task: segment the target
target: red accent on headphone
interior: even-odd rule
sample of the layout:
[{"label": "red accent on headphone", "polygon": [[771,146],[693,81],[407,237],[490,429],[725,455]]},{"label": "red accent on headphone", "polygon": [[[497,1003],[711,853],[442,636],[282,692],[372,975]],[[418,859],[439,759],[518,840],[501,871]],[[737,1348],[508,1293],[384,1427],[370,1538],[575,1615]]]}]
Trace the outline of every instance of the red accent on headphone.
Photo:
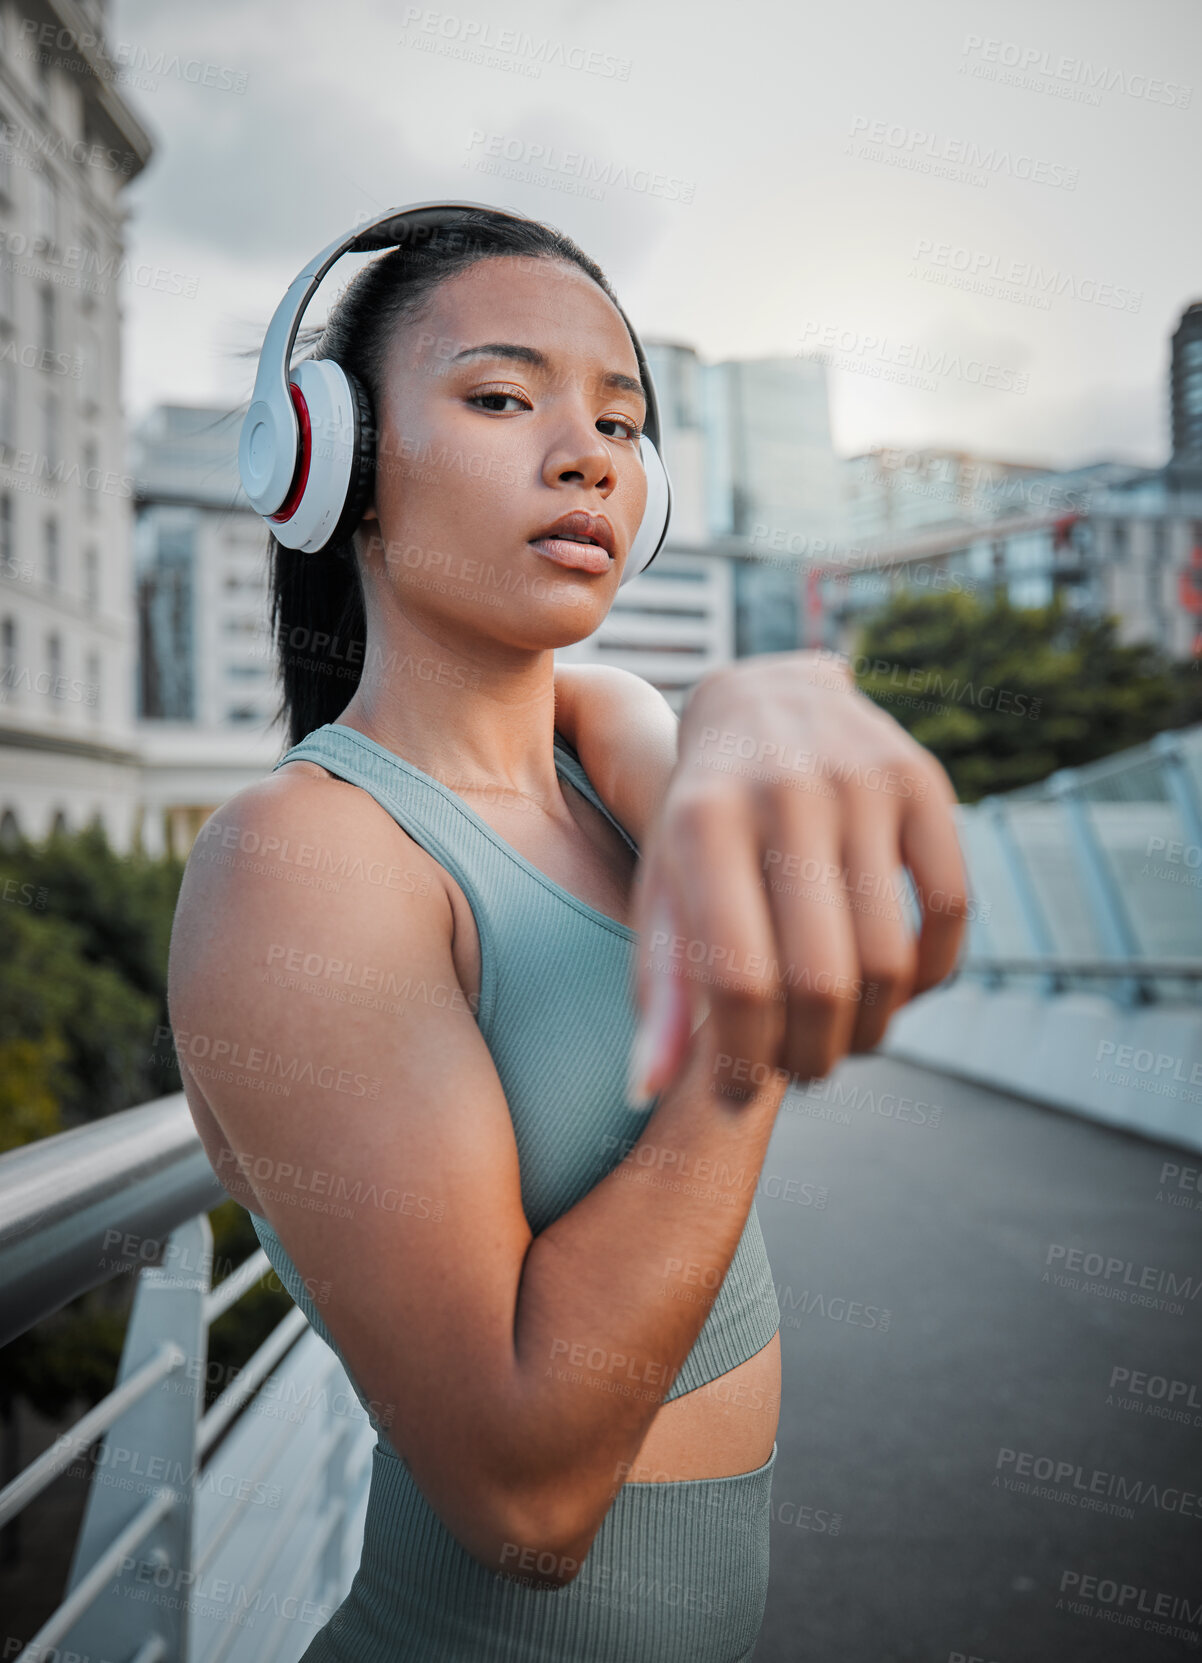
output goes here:
[{"label": "red accent on headphone", "polygon": [[278,511],[267,517],[272,521],[278,523],[288,520],[295,512],[303,495],[309,474],[311,455],[311,425],[306,403],[298,386],[291,379],[288,384],[290,394],[300,424],[300,451],[297,470],[284,502]]}]

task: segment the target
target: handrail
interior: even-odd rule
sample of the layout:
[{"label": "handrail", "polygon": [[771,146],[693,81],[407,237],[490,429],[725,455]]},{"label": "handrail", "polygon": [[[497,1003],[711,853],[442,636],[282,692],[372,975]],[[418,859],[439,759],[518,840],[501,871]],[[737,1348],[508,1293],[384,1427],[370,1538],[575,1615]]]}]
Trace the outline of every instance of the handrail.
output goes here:
[{"label": "handrail", "polygon": [[[0,1525],[15,1516],[103,1434],[98,1469],[112,1459],[119,1479],[109,1484],[92,1482],[64,1597],[20,1653],[26,1663],[65,1643],[73,1653],[124,1657],[135,1663],[185,1657],[197,1617],[187,1599],[144,1608],[123,1598],[147,1568],[188,1585],[211,1572],[245,1523],[252,1499],[273,1473],[287,1473],[287,1500],[262,1552],[255,1541],[247,1576],[254,1593],[271,1577],[306,1586],[320,1563],[316,1595],[345,1593],[345,1539],[363,1503],[361,1444],[371,1445],[370,1427],[351,1417],[318,1417],[313,1441],[284,1419],[268,1435],[248,1437],[233,1424],[309,1332],[304,1310],[294,1306],[248,1359],[206,1414],[202,1403],[209,1327],[264,1277],[271,1263],[264,1251],[253,1252],[213,1288],[212,1231],[205,1214],[228,1196],[214,1173],[181,1092],[0,1155],[0,1344],[10,1341],[79,1294],[129,1269],[141,1270],[115,1387],[0,1492]],[[235,1440],[238,1486],[216,1512],[207,1512],[203,1541],[191,1536],[202,1485],[224,1486],[225,1473],[212,1465],[215,1447],[228,1436]],[[311,1357],[300,1363],[306,1392],[339,1369],[329,1351],[316,1367]],[[298,1565],[277,1569],[281,1551],[298,1527],[309,1528]],[[139,1499],[126,1474],[179,1474]],[[207,1663],[231,1649],[239,1632],[232,1625],[220,1633]],[[329,1498],[316,1495],[323,1471]],[[276,1633],[269,1650],[278,1652],[283,1635]]]},{"label": "handrail", "polygon": [[1065,956],[1009,956],[971,955],[956,966],[957,971],[992,973],[1065,975],[1087,978],[1125,978],[1202,980],[1202,959],[1076,958]]},{"label": "handrail", "polygon": [[213,1172],[182,1091],[0,1154],[0,1345],[4,1345],[81,1294],[126,1270],[157,1264],[168,1235],[179,1225],[229,1198]]}]

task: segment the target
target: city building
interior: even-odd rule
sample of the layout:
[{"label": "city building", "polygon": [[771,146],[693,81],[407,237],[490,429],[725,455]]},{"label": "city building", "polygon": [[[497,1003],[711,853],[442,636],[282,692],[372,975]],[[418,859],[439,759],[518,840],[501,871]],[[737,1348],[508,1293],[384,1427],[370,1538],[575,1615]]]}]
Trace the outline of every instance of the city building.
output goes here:
[{"label": "city building", "polygon": [[833,546],[843,529],[839,462],[831,443],[827,367],[814,357],[799,355],[719,362],[706,368],[706,412],[710,443],[709,516],[711,534],[727,548],[734,570],[736,623],[734,657],[791,650],[802,644],[806,628],[806,564]]},{"label": "city building", "polygon": [[1157,471],[1105,466],[1024,480],[1025,501],[1000,506],[991,521],[935,523],[900,537],[845,549],[813,576],[819,598],[817,627],[811,643],[853,653],[863,619],[903,587],[936,593],[1004,594],[1015,607],[1043,607],[1059,594],[1068,606],[1118,618],[1118,637],[1123,643],[1152,642],[1175,660],[1198,656],[1202,647],[1202,495],[1169,490]]},{"label": "city building", "polygon": [[127,470],[120,384],[121,294],[130,272],[124,257],[122,192],[152,155],[152,138],[119,92],[103,47],[104,7],[0,0],[0,839],[43,837],[57,825],[74,829],[98,816],[115,846],[129,845],[139,789],[134,697],[136,652],[131,543],[132,481]]},{"label": "city building", "polygon": [[1025,464],[990,461],[951,451],[875,451],[846,460],[844,537],[833,556],[810,562],[806,643],[853,652],[863,620],[902,588],[1006,595],[1014,606],[1043,607],[1059,594],[1069,606],[1116,617],[1122,643],[1152,642],[1173,659],[1202,658],[1202,301],[1187,307],[1173,336],[1169,391],[1174,453],[1161,469],[1109,461],[1067,470],[1041,470]]},{"label": "city building", "polygon": [[1047,473],[1045,468],[981,457],[966,452],[932,447],[913,449],[880,446],[842,460],[842,532],[852,548],[898,536],[931,524],[952,521],[971,522],[994,517],[1007,496],[1007,487],[1020,487],[1024,480]]},{"label": "city building", "polygon": [[236,448],[243,412],[220,407],[170,405],[157,407],[134,432],[131,459],[135,482],[135,559],[140,646],[139,717],[146,722],[179,721],[210,728],[243,723],[271,726],[276,704],[268,613],[267,530],[247,500],[238,475]]},{"label": "city building", "polygon": [[201,825],[223,801],[271,769],[284,744],[274,724],[278,692],[270,631],[266,529],[244,495],[238,473],[236,450],[243,412],[224,407],[167,405],[154,408],[132,435],[131,462],[135,486],[135,584],[139,630],[138,701],[140,756],[138,842],[148,851],[186,855]]},{"label": "city building", "polygon": [[1196,301],[1187,307],[1172,338],[1170,378],[1170,399],[1172,454],[1167,471],[1173,486],[1189,490],[1202,489],[1202,301]]}]

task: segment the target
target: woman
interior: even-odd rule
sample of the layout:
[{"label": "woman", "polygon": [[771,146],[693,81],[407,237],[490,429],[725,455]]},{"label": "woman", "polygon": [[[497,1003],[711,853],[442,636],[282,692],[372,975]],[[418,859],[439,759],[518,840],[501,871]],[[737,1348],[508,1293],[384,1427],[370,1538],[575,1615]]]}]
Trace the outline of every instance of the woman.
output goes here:
[{"label": "woman", "polygon": [[[892,873],[902,852],[956,889],[948,787],[936,765],[824,664],[798,654],[704,678],[681,722],[640,678],[594,666],[554,673],[553,649],[592,634],[610,606],[645,503],[638,358],[601,270],[551,228],[478,212],[471,240],[397,250],[364,266],[335,305],[316,351],[356,373],[370,394],[378,436],[373,500],[338,556],[272,549],[274,604],[291,748],[267,779],[239,792],[207,822],[189,860],[173,930],[169,991],[173,1026],[248,1061],[243,1071],[181,1063],[188,1100],[215,1171],[251,1211],[263,1246],[318,1333],[337,1350],[378,1431],[361,1564],[348,1597],[304,1654],[307,1660],[734,1662],[750,1655],[763,1615],[779,1389],[779,1311],[751,1197],[789,1073],[824,1073],[843,1051],[875,1042],[893,1005],[949,968],[959,925],[929,906],[916,956],[896,905],[871,922],[852,911],[845,868]],[[897,794],[805,773],[783,781],[710,766],[723,731],[812,736],[819,722],[842,760],[898,763],[922,781],[928,837]],[[830,870],[805,906],[783,900],[761,877],[761,845],[797,849],[801,837]],[[630,986],[634,942],[645,928],[654,954],[639,965],[639,1003],[660,1005],[639,1108],[625,1097],[636,1014]],[[772,948],[806,971],[778,985]],[[317,1180],[340,1207],[300,1206]]]}]

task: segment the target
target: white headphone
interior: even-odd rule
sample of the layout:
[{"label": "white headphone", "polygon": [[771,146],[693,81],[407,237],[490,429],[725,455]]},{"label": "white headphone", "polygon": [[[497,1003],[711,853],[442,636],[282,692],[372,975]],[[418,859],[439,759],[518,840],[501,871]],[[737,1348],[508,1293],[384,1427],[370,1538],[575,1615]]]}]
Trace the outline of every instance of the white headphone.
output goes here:
[{"label": "white headphone", "polygon": [[[252,398],[239,438],[239,468],[246,495],[280,544],[299,551],[317,553],[347,541],[370,502],[375,465],[376,433],[369,395],[358,378],[331,359],[304,360],[291,371],[288,364],[304,310],[329,268],[345,253],[381,250],[422,241],[433,231],[463,225],[462,214],[482,211],[520,222],[528,217],[479,203],[424,203],[390,210],[331,243],[300,271],[278,306],[264,336]],[[639,451],[647,476],[647,503],[620,580],[622,586],[649,565],[665,539],[671,509],[671,486],[659,452],[660,424],[654,384],[642,345],[626,314],[618,307],[634,346],[648,405]]]}]

